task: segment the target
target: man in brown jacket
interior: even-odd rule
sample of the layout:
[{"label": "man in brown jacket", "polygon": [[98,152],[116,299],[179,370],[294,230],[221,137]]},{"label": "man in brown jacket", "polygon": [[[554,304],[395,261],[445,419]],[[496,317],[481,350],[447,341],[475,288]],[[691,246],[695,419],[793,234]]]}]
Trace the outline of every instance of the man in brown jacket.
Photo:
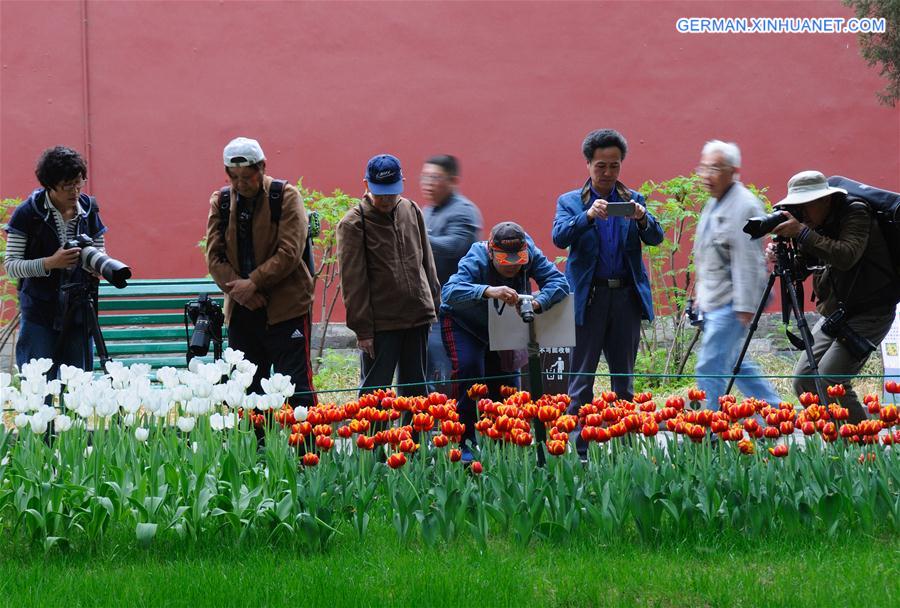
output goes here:
[{"label": "man in brown jacket", "polygon": [[402,197],[403,179],[399,159],[383,153],[369,160],[365,179],[367,190],[361,203],[347,212],[337,227],[338,256],[341,269],[341,283],[348,327],[356,334],[361,356],[361,391],[391,385],[396,371],[398,384],[415,384],[398,388],[401,395],[424,394],[426,346],[430,324],[434,322],[440,301],[440,287],[422,213],[415,203]]},{"label": "man in brown jacket", "polygon": [[[865,419],[866,414],[850,384],[852,377],[860,371],[874,348],[884,339],[892,324],[898,296],[898,279],[890,263],[890,253],[883,234],[869,206],[863,202],[848,201],[846,190],[829,186],[824,175],[817,171],[804,171],[792,177],[788,183],[788,196],[775,206],[792,210],[782,212],[787,219],[772,230],[774,235],[793,239],[801,256],[821,269],[814,272],[813,285],[818,311],[823,317],[812,330],[814,356],[827,385],[843,384],[847,395],[841,398],[842,405],[848,408],[850,422],[857,423]],[[804,352],[795,367],[794,390],[798,393],[816,391],[814,379],[806,376],[813,372]],[[857,338],[847,340],[848,332]]]},{"label": "man in brown jacket", "polygon": [[261,380],[268,377],[272,371],[290,376],[297,393],[290,400],[292,405],[312,405],[316,404],[310,364],[310,313],[313,296],[312,276],[302,259],[307,239],[308,221],[301,197],[294,185],[265,176],[265,156],[257,141],[240,137],[230,141],[223,151],[225,170],[231,185],[211,193],[207,232],[207,262],[210,274],[225,294],[225,315],[229,332],[228,341],[231,348],[243,351],[246,358],[258,366],[250,391],[261,393]]}]

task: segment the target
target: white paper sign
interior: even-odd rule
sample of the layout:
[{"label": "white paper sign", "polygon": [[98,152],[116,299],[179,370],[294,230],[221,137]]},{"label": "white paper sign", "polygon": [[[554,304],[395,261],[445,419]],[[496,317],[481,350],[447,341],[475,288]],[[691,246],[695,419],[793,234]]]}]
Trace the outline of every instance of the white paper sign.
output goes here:
[{"label": "white paper sign", "polygon": [[[895,311],[895,316],[893,324],[881,344],[881,348],[885,373],[885,381],[892,379],[896,381],[900,381],[900,304]],[[892,403],[895,396],[883,391],[882,398],[882,403]]]},{"label": "white paper sign", "polygon": [[[564,300],[556,304],[546,312],[535,315],[534,322],[538,344],[543,347],[570,347],[575,346],[574,299],[568,295]],[[521,318],[514,306],[504,306],[502,312],[498,312],[491,301],[488,306],[488,321],[490,349],[495,351],[527,348],[529,340],[529,327]]]}]

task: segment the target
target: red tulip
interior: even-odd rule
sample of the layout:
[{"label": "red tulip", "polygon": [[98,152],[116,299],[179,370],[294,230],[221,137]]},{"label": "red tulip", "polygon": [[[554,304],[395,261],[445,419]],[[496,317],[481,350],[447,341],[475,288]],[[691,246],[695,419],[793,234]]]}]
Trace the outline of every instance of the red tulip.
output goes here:
[{"label": "red tulip", "polygon": [[480,475],[483,471],[483,467],[480,461],[475,461],[471,463],[470,469],[474,475]]},{"label": "red tulip", "polygon": [[454,449],[449,450],[449,458],[451,462],[457,462],[461,460],[462,455],[461,450],[457,448],[452,448]]},{"label": "red tulip", "polygon": [[885,382],[885,391],[889,393],[894,394],[900,393],[900,383],[894,380],[890,380]]},{"label": "red tulip", "polygon": [[842,397],[846,395],[846,390],[843,384],[838,384],[831,386],[827,387],[827,393],[829,397],[836,398]]},{"label": "red tulip", "polygon": [[316,437],[315,443],[318,448],[323,451],[328,451],[332,448],[334,444],[334,440],[330,436],[324,435],[320,435]]},{"label": "red tulip", "polygon": [[302,456],[302,464],[307,467],[311,467],[316,466],[319,462],[319,457],[316,453],[312,452],[308,452]]},{"label": "red tulip", "polygon": [[555,456],[559,456],[565,453],[567,445],[565,441],[556,440],[552,440],[547,442],[547,449],[550,454]]},{"label": "red tulip", "polygon": [[809,392],[805,392],[800,395],[799,400],[802,405],[805,406],[813,405],[818,403],[818,397],[816,394]]},{"label": "red tulip", "polygon": [[769,453],[778,458],[784,457],[788,455],[789,449],[786,444],[781,444],[769,449]]},{"label": "red tulip", "polygon": [[406,456],[401,452],[397,452],[399,453],[394,453],[389,456],[387,462],[388,466],[393,469],[397,469],[405,465],[407,461]]}]

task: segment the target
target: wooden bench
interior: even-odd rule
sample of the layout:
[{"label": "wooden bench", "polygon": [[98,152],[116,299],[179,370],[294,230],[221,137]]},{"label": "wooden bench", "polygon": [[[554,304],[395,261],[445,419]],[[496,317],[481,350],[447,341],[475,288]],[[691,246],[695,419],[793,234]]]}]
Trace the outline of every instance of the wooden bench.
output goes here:
[{"label": "wooden bench", "polygon": [[[98,314],[100,327],[111,358],[126,364],[142,362],[149,364],[155,369],[165,366],[186,367],[187,340],[185,336],[184,307],[187,302],[197,299],[199,294],[206,293],[221,306],[223,299],[223,293],[210,278],[197,279],[159,279],[131,280],[124,289],[117,289],[104,281],[100,285]],[[209,356],[200,359],[211,362],[213,351],[211,343]],[[100,369],[95,349],[94,369]],[[193,326],[189,321],[188,331],[193,331]],[[223,337],[227,336],[227,329],[223,327]]]}]

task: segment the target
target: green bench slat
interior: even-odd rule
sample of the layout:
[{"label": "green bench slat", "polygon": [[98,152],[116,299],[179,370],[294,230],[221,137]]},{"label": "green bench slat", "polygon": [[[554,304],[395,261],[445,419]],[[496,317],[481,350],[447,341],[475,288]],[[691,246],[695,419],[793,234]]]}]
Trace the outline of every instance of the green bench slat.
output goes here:
[{"label": "green bench slat", "polygon": [[[103,330],[103,335],[106,341],[137,340],[185,340],[185,329],[183,325],[182,326],[160,327],[141,328],[141,327],[117,327]],[[227,329],[223,327],[223,334],[227,336]],[[188,332],[193,329],[189,324]]]},{"label": "green bench slat", "polygon": [[[136,310],[183,310],[185,303],[193,298],[174,297],[172,298],[153,298],[141,299],[133,298],[111,299],[101,299],[99,302],[99,308],[101,312],[106,311]],[[222,304],[222,298],[212,298],[221,306]]]},{"label": "green bench slat", "polygon": [[129,285],[123,289],[117,289],[112,286],[101,286],[100,291],[100,298],[108,298],[154,296],[174,296],[183,295],[189,297],[186,299],[194,299],[201,293],[207,293],[221,296],[222,292],[216,284],[211,283],[156,285]]},{"label": "green bench slat", "polygon": [[171,353],[186,352],[187,348],[187,344],[183,337],[180,341],[129,343],[111,342],[107,343],[107,348],[112,357],[118,354],[125,355]]},{"label": "green bench slat", "polygon": [[169,325],[181,323],[183,328],[183,313],[152,313],[134,314],[100,314],[99,319],[101,326],[119,326],[142,325]]}]

